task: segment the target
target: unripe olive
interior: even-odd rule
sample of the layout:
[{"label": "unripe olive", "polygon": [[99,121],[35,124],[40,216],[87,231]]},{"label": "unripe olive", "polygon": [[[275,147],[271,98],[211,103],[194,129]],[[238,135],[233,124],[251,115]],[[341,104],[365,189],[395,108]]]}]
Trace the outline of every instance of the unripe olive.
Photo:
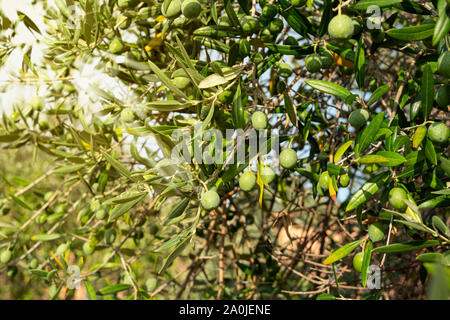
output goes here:
[{"label": "unripe olive", "polygon": [[34,111],[40,111],[42,108],[42,100],[40,96],[35,96],[31,99],[30,105]]},{"label": "unripe olive", "polygon": [[234,95],[233,91],[229,90],[225,90],[218,96],[218,100],[224,104],[230,104],[233,100]]},{"label": "unripe olive", "polygon": [[438,105],[442,108],[444,108],[450,105],[450,85],[446,84],[448,85],[444,85],[439,88],[436,95],[436,99],[435,99]]},{"label": "unripe olive", "polygon": [[268,121],[267,117],[265,113],[261,111],[256,111],[252,114],[251,119],[253,127],[253,128],[259,130],[266,129],[268,125]]},{"label": "unripe olive", "polygon": [[322,172],[319,178],[319,184],[322,190],[328,190],[329,186],[330,179],[331,179],[329,175],[328,171],[323,171],[325,172]]},{"label": "unripe olive", "polygon": [[450,130],[447,126],[447,125],[441,122],[437,122],[439,123],[434,123],[429,126],[427,134],[430,140],[439,144],[446,143],[448,142],[450,134]]},{"label": "unripe olive", "polygon": [[286,169],[291,169],[295,167],[297,163],[297,154],[295,150],[291,149],[286,149],[281,152],[279,157],[281,166]]},{"label": "unripe olive", "polygon": [[298,45],[298,41],[292,36],[288,36],[284,41],[284,45]]},{"label": "unripe olive", "polygon": [[274,40],[274,36],[268,28],[264,28],[261,33],[261,40],[264,42],[272,42]]},{"label": "unripe olive", "polygon": [[407,199],[407,194],[405,190],[401,188],[397,187],[392,189],[391,189],[389,193],[389,202],[392,207],[398,210],[404,211],[407,207],[407,204],[403,201]]},{"label": "unripe olive", "polygon": [[450,78],[450,51],[446,51],[442,53],[438,59],[437,67],[438,69],[438,73],[442,76],[446,78]]},{"label": "unripe olive", "polygon": [[305,65],[307,70],[312,73],[318,72],[322,67],[322,62],[321,57],[317,54],[310,54],[305,60]]},{"label": "unripe olive", "polygon": [[353,259],[353,265],[354,269],[358,272],[361,272],[362,268],[363,259],[364,257],[364,253],[362,252],[360,252],[356,254]]},{"label": "unripe olive", "polygon": [[276,177],[276,175],[274,171],[271,167],[262,167],[260,170],[260,175],[262,180],[268,184],[272,183]]},{"label": "unripe olive", "polygon": [[159,230],[159,228],[156,224],[152,224],[154,225],[151,225],[149,231],[151,235],[155,235]]},{"label": "unripe olive", "polygon": [[127,123],[133,122],[135,120],[135,116],[133,110],[130,108],[124,108],[121,112],[121,117],[122,121],[126,122]]},{"label": "unripe olive", "polygon": [[40,121],[39,124],[39,130],[42,131],[47,131],[49,128],[50,127],[48,122],[46,121]]},{"label": "unripe olive", "polygon": [[190,84],[191,82],[189,78],[187,77],[176,77],[175,79],[174,77],[174,82],[175,86],[179,88],[179,89],[183,89],[187,88]]},{"label": "unripe olive", "polygon": [[379,168],[379,166],[375,163],[371,164],[367,164],[363,170],[363,172],[369,174],[374,172],[378,170]]},{"label": "unripe olive", "polygon": [[120,14],[117,19],[116,24],[118,24],[120,29],[128,29],[130,27],[131,23],[131,19],[128,17],[122,14]]},{"label": "unripe olive", "polygon": [[381,241],[384,237],[383,227],[380,223],[376,222],[376,223],[371,224],[368,229],[369,237],[372,241],[372,242],[376,242]]},{"label": "unripe olive", "polygon": [[156,289],[157,285],[157,279],[155,278],[149,278],[146,282],[145,284],[148,292],[152,292]]},{"label": "unripe olive", "polygon": [[271,33],[275,35],[280,33],[283,29],[284,25],[282,20],[278,18],[276,18],[269,23],[268,28]]},{"label": "unripe olive", "polygon": [[334,61],[334,57],[332,53],[330,51],[326,50],[320,53],[320,57],[322,66],[322,68],[328,68],[332,65]]},{"label": "unripe olive", "polygon": [[116,239],[116,233],[115,229],[111,228],[106,230],[104,236],[104,240],[106,244],[111,245]]},{"label": "unripe olive", "polygon": [[339,181],[340,186],[345,187],[347,187],[349,185],[350,179],[348,174],[344,174],[340,176]]},{"label": "unripe olive", "polygon": [[69,244],[65,243],[62,244],[60,244],[57,248],[55,252],[56,254],[56,255],[60,256],[64,256],[65,252],[69,249]]},{"label": "unripe olive", "polygon": [[92,254],[95,250],[95,246],[91,245],[91,244],[89,241],[84,243],[82,249],[83,249],[83,253],[87,256]]},{"label": "unripe olive", "polygon": [[28,266],[31,269],[36,269],[38,265],[38,260],[36,258],[32,258],[29,263]]},{"label": "unripe olive", "polygon": [[117,54],[121,53],[124,49],[124,46],[121,40],[117,38],[116,38],[112,40],[109,46],[109,52],[113,54]]},{"label": "unripe olive", "polygon": [[97,220],[101,220],[105,219],[106,215],[107,217],[107,212],[105,208],[99,208],[99,209],[95,211],[95,215]]},{"label": "unripe olive", "polygon": [[262,9],[262,11],[261,16],[265,18],[265,19],[269,21],[273,19],[276,16],[277,12],[277,8],[275,5],[271,4],[266,4]]},{"label": "unripe olive", "polygon": [[174,19],[180,15],[181,13],[181,0],[171,0],[167,7],[164,5],[161,7],[162,15],[168,19]]},{"label": "unripe olive", "polygon": [[196,0],[184,0],[181,7],[181,10],[184,16],[190,19],[197,18],[199,15],[201,11],[201,3]]},{"label": "unripe olive", "polygon": [[242,27],[242,29],[246,34],[250,34],[257,33],[259,30],[259,24],[257,19],[251,16],[245,16],[239,20]]},{"label": "unripe olive", "polygon": [[306,0],[291,0],[291,5],[294,7],[298,7],[303,6],[306,2]]},{"label": "unripe olive", "polygon": [[250,53],[251,49],[250,42],[245,39],[239,39],[236,43],[238,46],[238,52],[240,57],[243,58],[247,57]]},{"label": "unripe olive", "polygon": [[11,260],[12,256],[12,252],[10,250],[6,249],[5,251],[4,249],[0,255],[0,261],[2,264],[6,264]]},{"label": "unripe olive", "polygon": [[328,34],[333,38],[337,40],[343,40],[351,38],[354,33],[354,25],[352,20],[349,16],[341,14],[334,17],[333,17],[329,23],[328,28]]},{"label": "unripe olive", "polygon": [[357,128],[361,127],[365,125],[369,119],[370,115],[368,111],[364,109],[359,109],[352,112],[351,113],[348,119],[349,123],[354,127]]},{"label": "unripe olive", "polygon": [[251,55],[251,60],[256,64],[258,64],[264,60],[263,55],[261,54],[262,53],[256,52]]},{"label": "unripe olive", "polygon": [[283,62],[278,65],[278,74],[282,77],[287,78],[292,75],[292,69],[289,64]]},{"label": "unripe olive", "polygon": [[249,171],[247,171],[242,174],[239,179],[239,185],[241,189],[242,190],[247,192],[252,190],[256,184],[256,176],[253,172]]},{"label": "unripe olive", "polygon": [[207,210],[212,210],[218,207],[220,203],[220,197],[217,192],[213,190],[209,190],[202,195],[201,199],[201,203],[204,209]]}]

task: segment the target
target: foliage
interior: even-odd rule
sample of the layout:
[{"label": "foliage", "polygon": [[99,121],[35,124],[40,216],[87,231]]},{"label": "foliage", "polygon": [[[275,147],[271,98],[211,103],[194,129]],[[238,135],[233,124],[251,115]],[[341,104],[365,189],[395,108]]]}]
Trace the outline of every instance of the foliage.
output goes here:
[{"label": "foliage", "polygon": [[[409,0],[297,1],[294,6],[287,0],[268,1],[196,0],[60,0],[38,2],[45,15],[39,23],[22,8],[15,18],[1,14],[0,63],[4,67],[10,58],[21,52],[22,70],[14,70],[1,85],[4,98],[18,86],[24,90],[23,101],[0,104],[0,248],[2,252],[0,298],[100,299],[273,299],[416,298],[447,299],[450,288],[449,173],[449,105],[442,90],[438,104],[435,93],[448,87],[448,59],[441,58],[450,46],[449,4],[445,0],[422,2]],[[265,144],[253,155],[248,136],[243,161],[236,161],[239,138],[224,136],[227,129],[251,130],[253,121],[261,133],[267,126],[269,142],[281,142],[270,154]],[[382,269],[381,288],[369,288],[371,264]],[[29,33],[37,42],[26,45],[13,41],[17,30]],[[188,135],[182,161],[175,161],[182,138],[180,131]],[[396,187],[402,189],[394,207],[389,192]],[[367,9],[373,4],[379,7],[381,19]],[[33,58],[39,44],[42,49],[41,60]],[[355,253],[358,257],[358,273],[352,267]],[[283,149],[282,165],[274,160]]]}]

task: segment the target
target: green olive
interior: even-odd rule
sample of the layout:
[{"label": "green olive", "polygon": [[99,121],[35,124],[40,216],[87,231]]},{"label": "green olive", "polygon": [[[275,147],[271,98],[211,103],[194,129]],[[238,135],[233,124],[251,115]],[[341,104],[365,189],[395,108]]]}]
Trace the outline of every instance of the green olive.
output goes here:
[{"label": "green olive", "polygon": [[280,154],[280,163],[283,168],[287,169],[291,169],[295,167],[297,163],[297,154],[295,150],[291,149],[284,149]]},{"label": "green olive", "polygon": [[248,192],[252,190],[256,184],[256,175],[252,172],[251,171],[247,171],[242,174],[239,179],[239,185],[241,189],[242,190]]}]

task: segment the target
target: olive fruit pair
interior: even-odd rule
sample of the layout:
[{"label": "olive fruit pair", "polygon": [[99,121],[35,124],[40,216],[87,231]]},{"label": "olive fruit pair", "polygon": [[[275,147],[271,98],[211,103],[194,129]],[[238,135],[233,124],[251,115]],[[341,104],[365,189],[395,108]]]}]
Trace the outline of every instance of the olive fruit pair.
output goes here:
[{"label": "olive fruit pair", "polygon": [[176,87],[180,89],[185,89],[191,84],[191,80],[190,79],[184,70],[185,69],[176,69],[172,74],[173,81]]},{"label": "olive fruit pair", "polygon": [[[255,174],[251,171],[247,171],[240,176],[239,181],[239,185],[241,189],[242,190],[248,192],[252,190],[255,187],[257,179]],[[264,167],[260,169],[260,175],[263,181],[268,184],[272,183],[276,176],[276,175],[272,168],[270,167]]]}]

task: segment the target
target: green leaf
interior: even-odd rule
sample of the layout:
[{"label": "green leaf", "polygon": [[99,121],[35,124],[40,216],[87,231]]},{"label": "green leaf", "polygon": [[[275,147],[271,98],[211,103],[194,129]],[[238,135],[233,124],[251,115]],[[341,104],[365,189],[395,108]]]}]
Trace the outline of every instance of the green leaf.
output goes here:
[{"label": "green leaf", "polygon": [[244,107],[242,103],[241,93],[241,89],[239,84],[233,99],[232,108],[232,119],[236,129],[240,129],[244,128],[245,123],[244,114]]},{"label": "green leaf", "polygon": [[373,250],[373,252],[388,253],[396,253],[412,251],[419,250],[424,248],[436,246],[440,244],[439,241],[435,240],[415,240],[409,242],[397,243],[385,246],[378,247]]},{"label": "green leaf", "polygon": [[180,255],[182,252],[186,247],[190,241],[192,237],[192,235],[190,235],[181,242],[175,249],[175,250],[170,253],[164,261],[162,266],[158,273],[159,274],[163,273],[170,265],[178,255]]},{"label": "green leaf", "polygon": [[137,191],[126,191],[121,194],[104,202],[104,205],[112,205],[130,202],[142,196],[147,194],[147,192]]},{"label": "green leaf", "polygon": [[85,163],[83,164],[71,165],[67,166],[63,166],[58,168],[53,171],[54,174],[66,174],[75,172],[79,171],[84,168],[89,164]]},{"label": "green leaf", "polygon": [[361,157],[359,162],[363,164],[369,164],[376,163],[387,162],[389,159],[380,155],[369,155]]},{"label": "green leaf", "polygon": [[438,231],[442,234],[449,237],[450,233],[449,229],[444,222],[439,216],[435,215],[432,218],[432,225],[434,228],[434,229]]},{"label": "green leaf", "polygon": [[120,173],[124,176],[131,180],[135,181],[136,179],[132,177],[132,175],[130,171],[123,165],[118,161],[112,157],[107,153],[102,150],[100,150],[100,151],[107,161],[108,162]]},{"label": "green leaf", "polygon": [[166,219],[163,223],[163,225],[168,225],[173,219],[177,218],[182,215],[185,211],[189,204],[190,200],[189,198],[185,198],[182,200],[173,207],[168,215]]},{"label": "green leaf", "polygon": [[427,292],[427,300],[444,300],[448,301],[450,297],[449,282],[450,284],[449,277],[450,273],[448,268],[444,267],[441,263],[433,263],[434,269],[429,284]]},{"label": "green leaf", "polygon": [[41,34],[41,32],[40,30],[34,22],[24,13],[20,11],[17,11],[17,13],[20,19],[23,21],[27,28],[28,28],[35,31],[40,34]]},{"label": "green leaf", "polygon": [[122,215],[127,212],[139,203],[146,195],[146,193],[133,200],[128,202],[119,204],[115,206],[113,210],[111,212],[109,217],[108,222],[110,222],[116,219]]},{"label": "green leaf", "polygon": [[355,74],[357,83],[360,89],[362,90],[364,89],[365,71],[366,64],[365,57],[364,39],[362,36],[357,43],[355,58]]},{"label": "green leaf", "polygon": [[109,295],[113,295],[119,292],[121,292],[129,289],[132,288],[132,285],[128,284],[117,284],[113,285],[109,285],[99,290],[98,289],[98,294],[102,296]]},{"label": "green leaf", "polygon": [[342,168],[337,165],[333,164],[334,163],[329,163],[327,167],[327,171],[328,171],[330,175],[340,175],[345,174],[346,171]]},{"label": "green leaf", "polygon": [[323,264],[327,265],[335,262],[345,257],[353,251],[361,244],[362,240],[356,240],[341,247],[335,251],[323,261]]},{"label": "green leaf", "polygon": [[322,80],[307,80],[306,83],[313,88],[323,92],[337,96],[345,99],[353,94],[347,89],[337,84],[330,82]]},{"label": "green leaf", "polygon": [[32,236],[31,239],[33,241],[50,241],[59,239],[61,236],[61,234],[55,233],[51,234],[37,234]]},{"label": "green leaf", "polygon": [[31,206],[29,205],[24,201],[12,194],[9,194],[10,197],[18,204],[22,207],[28,210],[33,210]]},{"label": "green leaf", "polygon": [[221,85],[225,84],[229,81],[226,78],[220,75],[216,74],[212,74],[204,79],[200,82],[198,87],[201,89],[204,89]]},{"label": "green leaf", "polygon": [[154,101],[146,103],[146,107],[152,110],[154,110],[162,112],[170,112],[182,110],[189,108],[199,103],[198,101],[181,102],[177,100],[161,100],[157,101]]},{"label": "green leaf", "polygon": [[430,231],[426,229],[423,225],[417,222],[406,220],[402,220],[394,219],[393,221],[397,223],[400,223],[405,225],[411,228],[421,231],[425,232],[430,233]]},{"label": "green leaf", "polygon": [[336,300],[336,297],[331,294],[327,293],[321,293],[321,294],[317,296],[316,300]]},{"label": "green leaf", "polygon": [[444,256],[440,253],[430,252],[428,253],[424,253],[417,256],[416,260],[423,262],[439,262],[443,261]]},{"label": "green leaf", "polygon": [[353,142],[353,140],[350,140],[346,142],[339,147],[334,156],[334,163],[337,163],[342,156],[346,151],[352,144]]},{"label": "green leaf", "polygon": [[356,157],[359,157],[359,153],[360,154],[368,147],[375,137],[383,122],[384,117],[385,113],[383,112],[378,113],[369,124],[361,133],[357,138],[355,148],[355,153]]},{"label": "green leaf", "polygon": [[320,26],[319,24],[318,36],[320,37],[324,35],[327,31],[328,25],[331,20],[333,17],[333,10],[332,12],[333,7],[333,3],[334,1],[329,0],[325,0],[324,3],[324,8],[321,17]]},{"label": "green leaf", "polygon": [[313,34],[315,33],[313,25],[310,22],[302,13],[292,6],[288,0],[279,0],[281,7],[280,13],[285,19],[291,28],[304,37],[309,39],[308,33]]},{"label": "green leaf", "polygon": [[354,9],[359,10],[365,10],[370,6],[376,6],[380,8],[389,7],[402,2],[402,0],[361,0],[363,1],[358,1],[353,7]]},{"label": "green leaf", "polygon": [[390,175],[390,171],[386,171],[378,174],[370,179],[365,183],[363,185],[351,198],[348,203],[345,211],[347,212],[356,208],[362,204],[375,194],[384,184],[387,180]]},{"label": "green leaf", "polygon": [[421,40],[425,39],[433,35],[434,31],[435,24],[423,24],[425,25],[410,26],[398,29],[391,29],[386,31],[386,34],[393,38],[400,40],[408,41]]},{"label": "green leaf", "polygon": [[91,283],[87,280],[84,281],[86,291],[88,295],[89,300],[97,300],[97,296],[94,288]]},{"label": "green leaf", "polygon": [[427,63],[424,67],[424,71],[422,76],[421,89],[420,93],[422,102],[421,104],[424,120],[427,120],[432,108],[435,95],[434,86],[433,72],[430,63]]},{"label": "green leaf", "polygon": [[412,143],[414,148],[417,148],[426,136],[427,130],[426,126],[421,126],[417,128],[414,133]]},{"label": "green leaf", "polygon": [[264,46],[271,50],[271,51],[285,55],[306,55],[314,53],[314,46],[312,45],[282,45],[271,43],[265,43]]},{"label": "green leaf", "polygon": [[293,105],[291,98],[286,90],[283,94],[284,97],[285,107],[290,120],[294,125],[296,127],[298,127],[298,123],[297,110]]},{"label": "green leaf", "polygon": [[437,157],[435,149],[433,144],[430,139],[426,139],[425,148],[425,155],[426,157],[433,165],[437,165]]},{"label": "green leaf", "polygon": [[445,1],[441,0],[442,3],[444,3],[443,8],[439,14],[439,18],[434,29],[434,31],[432,39],[432,45],[435,46],[443,39],[445,35],[447,35],[450,31],[450,19],[445,9]]},{"label": "green leaf", "polygon": [[390,167],[397,166],[404,163],[407,160],[402,155],[396,152],[388,151],[380,151],[375,155],[381,156],[387,159],[386,161],[379,162],[380,165]]},{"label": "green leaf", "polygon": [[235,11],[234,10],[232,3],[234,1],[230,0],[224,0],[225,10],[228,17],[236,29],[241,30],[242,30],[242,27]]},{"label": "green leaf", "polygon": [[363,261],[361,269],[361,279],[363,287],[365,288],[366,286],[368,274],[368,269],[370,264],[372,251],[372,245],[373,247],[372,241],[368,240],[368,241],[365,246],[364,252]]}]

